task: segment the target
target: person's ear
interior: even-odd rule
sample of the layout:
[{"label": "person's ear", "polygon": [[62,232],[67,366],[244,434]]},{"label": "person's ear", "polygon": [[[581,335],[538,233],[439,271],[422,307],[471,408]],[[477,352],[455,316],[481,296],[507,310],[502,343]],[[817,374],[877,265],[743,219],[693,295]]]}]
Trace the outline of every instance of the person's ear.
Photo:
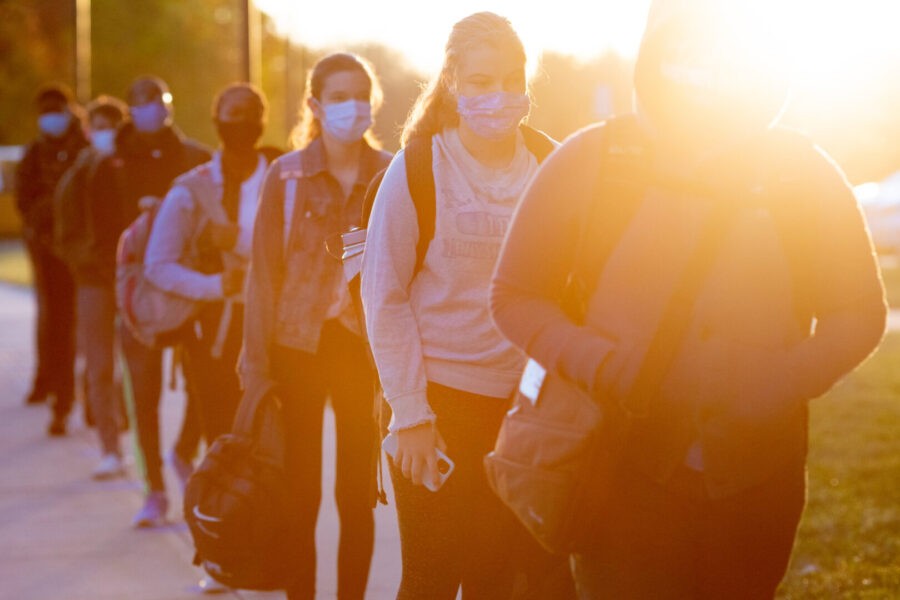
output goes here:
[{"label": "person's ear", "polygon": [[307,105],[314,117],[320,121],[325,121],[325,113],[323,108],[317,99],[311,97],[307,99]]}]

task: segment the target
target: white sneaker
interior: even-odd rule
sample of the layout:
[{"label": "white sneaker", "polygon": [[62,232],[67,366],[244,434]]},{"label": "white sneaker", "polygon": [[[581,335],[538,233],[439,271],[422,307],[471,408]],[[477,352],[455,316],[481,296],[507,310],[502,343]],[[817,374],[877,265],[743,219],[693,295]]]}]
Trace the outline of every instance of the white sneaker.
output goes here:
[{"label": "white sneaker", "polygon": [[164,491],[151,491],[146,495],[144,503],[141,509],[133,516],[132,525],[136,528],[147,528],[158,527],[166,524],[166,515],[168,508],[168,501]]},{"label": "white sneaker", "polygon": [[123,476],[125,472],[123,461],[119,456],[113,453],[110,453],[103,456],[100,462],[95,468],[92,473],[93,479],[100,480],[108,479]]}]

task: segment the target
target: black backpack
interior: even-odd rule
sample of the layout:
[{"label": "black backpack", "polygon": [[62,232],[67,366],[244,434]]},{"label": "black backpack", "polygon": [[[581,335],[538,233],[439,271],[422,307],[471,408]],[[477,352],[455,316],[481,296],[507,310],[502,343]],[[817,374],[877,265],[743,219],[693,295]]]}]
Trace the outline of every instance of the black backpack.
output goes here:
[{"label": "black backpack", "polygon": [[184,495],[184,516],[197,549],[194,563],[203,567],[207,573],[222,584],[237,589],[270,590],[284,589],[292,582],[295,566],[291,564],[290,538],[285,531],[291,527],[292,510],[284,466],[285,456],[285,433],[281,402],[270,388],[266,393],[245,397],[241,404],[231,433],[217,439],[187,483]]}]

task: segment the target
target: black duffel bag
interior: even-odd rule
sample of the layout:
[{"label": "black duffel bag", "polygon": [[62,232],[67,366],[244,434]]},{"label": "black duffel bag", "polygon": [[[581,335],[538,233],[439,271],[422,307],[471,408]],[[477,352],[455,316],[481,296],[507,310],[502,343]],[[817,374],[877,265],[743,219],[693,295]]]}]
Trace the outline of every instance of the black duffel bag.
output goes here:
[{"label": "black duffel bag", "polygon": [[262,393],[244,395],[231,432],[217,439],[187,483],[184,495],[184,515],[196,547],[195,564],[202,566],[208,574],[221,583],[235,589],[268,590],[284,589],[290,584],[293,576],[288,531],[291,526],[288,486],[284,465],[285,457],[285,436],[281,402],[272,388]]}]

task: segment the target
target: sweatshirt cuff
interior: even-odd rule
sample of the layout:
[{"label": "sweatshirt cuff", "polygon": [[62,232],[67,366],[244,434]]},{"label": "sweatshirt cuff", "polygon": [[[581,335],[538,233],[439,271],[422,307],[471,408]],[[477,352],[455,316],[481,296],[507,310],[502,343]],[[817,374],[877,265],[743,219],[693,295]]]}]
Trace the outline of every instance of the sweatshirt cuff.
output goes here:
[{"label": "sweatshirt cuff", "polygon": [[392,411],[392,417],[388,429],[392,433],[427,423],[435,423],[435,416],[427,401],[427,395],[425,390],[406,393],[388,401]]},{"label": "sweatshirt cuff", "polygon": [[234,247],[232,251],[236,254],[244,258],[249,258],[252,246],[252,237],[253,233],[251,228],[241,227]]},{"label": "sweatshirt cuff", "polygon": [[575,381],[583,384],[586,390],[594,391],[598,371],[604,362],[616,348],[615,342],[605,338],[591,335],[574,341],[568,345],[562,357],[561,370]]},{"label": "sweatshirt cuff", "polygon": [[223,289],[222,276],[221,274],[212,274],[206,276],[204,286],[205,288],[203,296],[201,299],[207,301],[215,301],[223,299],[225,296]]}]

